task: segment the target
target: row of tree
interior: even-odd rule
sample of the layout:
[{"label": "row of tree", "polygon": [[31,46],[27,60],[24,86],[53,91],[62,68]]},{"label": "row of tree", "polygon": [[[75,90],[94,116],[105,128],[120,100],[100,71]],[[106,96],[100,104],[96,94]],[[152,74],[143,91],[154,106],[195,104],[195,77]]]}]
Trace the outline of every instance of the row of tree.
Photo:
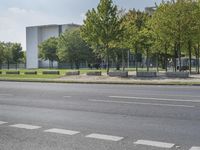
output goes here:
[{"label": "row of tree", "polygon": [[[117,53],[116,49],[121,49],[122,57],[126,50],[130,48],[136,57],[136,65],[138,60],[137,56],[141,54],[146,56],[147,71],[149,71],[149,57],[154,57],[158,59],[156,64],[162,63],[167,72],[167,60],[172,59],[175,72],[178,67],[181,72],[182,62],[181,58],[184,56],[189,56],[189,69],[191,73],[191,64],[192,56],[196,56],[197,71],[199,74],[199,46],[200,38],[199,40],[200,32],[200,0],[172,0],[164,1],[153,10],[152,13],[137,11],[133,9],[128,11],[119,10],[116,5],[114,5],[112,0],[100,0],[98,7],[87,12],[83,27],[81,29],[83,38],[97,53],[106,56],[108,65],[109,67],[109,60],[113,53]],[[177,57],[179,61],[178,66],[176,63]]]},{"label": "row of tree", "polygon": [[7,69],[10,69],[10,64],[15,64],[17,69],[17,65],[20,63],[25,63],[25,53],[26,52],[22,51],[22,47],[21,44],[17,43],[13,43],[9,42],[8,43],[2,42],[0,42],[0,69],[1,69],[3,64],[6,63],[7,65]]},{"label": "row of tree", "polygon": [[181,71],[183,66],[182,61],[183,57],[189,57],[189,70],[192,71],[192,58],[196,56],[196,70],[199,74],[200,37],[200,0],[172,0],[162,1],[162,3],[158,5],[150,12],[131,10],[128,11],[120,9],[114,4],[112,0],[101,0],[96,9],[94,8],[86,13],[86,18],[83,25],[78,29],[67,31],[58,38],[51,38],[44,42],[39,46],[40,52],[40,57],[46,60],[48,59],[53,62],[53,61],[68,62],[76,65],[78,69],[80,62],[86,61],[90,62],[99,60],[103,60],[107,62],[107,72],[109,72],[110,64],[111,61],[116,63],[117,67],[120,62],[125,69],[125,58],[128,51],[131,50],[135,57],[136,70],[138,70],[138,63],[142,61],[142,56],[145,56],[147,71],[149,71],[150,61],[150,57],[157,61],[157,69],[160,65],[167,70],[169,61],[171,62],[174,68],[174,71],[177,71],[177,67]]}]

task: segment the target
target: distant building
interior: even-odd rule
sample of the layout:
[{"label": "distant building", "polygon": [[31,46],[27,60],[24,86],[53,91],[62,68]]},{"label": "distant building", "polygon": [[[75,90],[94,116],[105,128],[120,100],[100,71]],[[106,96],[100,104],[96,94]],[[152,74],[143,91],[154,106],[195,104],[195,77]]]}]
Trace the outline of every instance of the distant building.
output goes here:
[{"label": "distant building", "polygon": [[[59,37],[59,35],[63,32],[68,29],[79,27],[81,26],[74,24],[64,24],[62,25],[49,25],[35,26],[31,26],[26,28],[26,68],[29,69],[35,69],[41,67],[48,67],[49,61],[39,61],[38,54],[38,45],[44,41],[51,37]],[[54,65],[57,66],[57,62],[56,61]]]},{"label": "distant building", "polygon": [[156,6],[152,7],[147,7],[145,8],[145,12],[150,15],[154,15],[153,14],[156,10]]}]

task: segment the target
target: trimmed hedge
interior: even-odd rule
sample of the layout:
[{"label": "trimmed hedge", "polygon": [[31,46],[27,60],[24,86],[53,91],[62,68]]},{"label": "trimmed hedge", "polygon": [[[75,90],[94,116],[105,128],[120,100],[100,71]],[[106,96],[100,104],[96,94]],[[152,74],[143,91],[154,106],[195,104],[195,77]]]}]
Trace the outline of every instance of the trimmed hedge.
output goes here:
[{"label": "trimmed hedge", "polygon": [[166,75],[167,77],[172,78],[189,78],[189,74],[190,76],[189,72],[167,72]]},{"label": "trimmed hedge", "polygon": [[26,75],[37,75],[37,71],[28,71],[23,73]]},{"label": "trimmed hedge", "polygon": [[101,76],[102,74],[102,72],[100,71],[91,72],[93,71],[89,72],[87,72],[87,75],[90,76]]},{"label": "trimmed hedge", "polygon": [[0,71],[0,74],[2,74],[2,71]]},{"label": "trimmed hedge", "polygon": [[67,76],[80,75],[80,71],[73,71],[69,72],[66,72],[66,74]]},{"label": "trimmed hedge", "polygon": [[117,71],[113,72],[109,72],[108,75],[111,77],[128,77],[128,71]]},{"label": "trimmed hedge", "polygon": [[137,72],[136,75],[138,77],[157,77],[157,72]]},{"label": "trimmed hedge", "polygon": [[19,75],[20,73],[20,71],[7,71],[6,74],[11,75]]},{"label": "trimmed hedge", "polygon": [[43,71],[42,74],[45,75],[60,75],[60,71],[56,71],[50,70],[48,71]]}]

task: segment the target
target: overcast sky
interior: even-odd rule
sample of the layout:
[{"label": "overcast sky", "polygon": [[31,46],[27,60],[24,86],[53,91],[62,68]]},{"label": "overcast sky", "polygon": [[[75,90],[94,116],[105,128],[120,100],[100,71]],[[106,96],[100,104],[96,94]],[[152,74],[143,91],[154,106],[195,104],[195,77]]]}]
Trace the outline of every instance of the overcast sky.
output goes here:
[{"label": "overcast sky", "polygon": [[[84,16],[88,9],[95,8],[100,0],[1,0],[0,11],[0,41],[9,41],[22,43],[23,48],[26,49],[25,40],[26,42],[25,31],[25,27],[28,26],[48,24],[62,24],[71,23],[82,24]],[[155,2],[159,3],[162,0],[113,0],[115,4],[117,4],[120,8],[129,9],[135,8],[143,10],[146,6],[154,6]]]}]

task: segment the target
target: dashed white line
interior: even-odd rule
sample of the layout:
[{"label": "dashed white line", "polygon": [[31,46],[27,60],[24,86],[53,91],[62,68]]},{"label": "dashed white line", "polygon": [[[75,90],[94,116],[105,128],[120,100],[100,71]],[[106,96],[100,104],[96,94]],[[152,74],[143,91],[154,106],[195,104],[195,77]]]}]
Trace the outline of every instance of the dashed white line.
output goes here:
[{"label": "dashed white line", "polygon": [[9,94],[5,93],[4,95],[4,93],[0,93],[0,96],[13,96],[13,94]]},{"label": "dashed white line", "polygon": [[88,138],[100,139],[102,140],[115,141],[116,142],[121,140],[125,138],[123,137],[115,136],[100,134],[95,133],[85,136]]},{"label": "dashed white line", "polygon": [[134,97],[120,96],[109,96],[110,98],[125,99],[133,99],[148,100],[163,101],[169,101],[184,102],[191,102],[200,103],[200,100],[191,100],[177,99],[172,99],[158,98],[144,97]]},{"label": "dashed white line", "polygon": [[40,126],[36,126],[25,124],[13,124],[15,125],[10,125],[10,127],[20,128],[25,129],[32,130],[42,128]]},{"label": "dashed white line", "polygon": [[0,125],[8,123],[9,122],[0,121]]},{"label": "dashed white line", "polygon": [[87,101],[95,102],[110,103],[126,104],[130,104],[141,105],[146,105],[157,106],[161,106],[176,107],[182,107],[189,108],[193,108],[196,106],[190,105],[177,105],[169,104],[155,103],[148,103],[134,102],[121,101],[107,100],[102,100],[90,99]]},{"label": "dashed white line", "polygon": [[135,142],[134,143],[134,144],[139,145],[151,146],[155,147],[164,148],[168,148],[169,149],[174,147],[176,145],[172,143],[167,143],[155,141],[145,140],[139,140]]},{"label": "dashed white line", "polygon": [[189,150],[200,150],[200,147],[193,147]]},{"label": "dashed white line", "polygon": [[71,96],[63,96],[63,98],[71,98]]},{"label": "dashed white line", "polygon": [[43,131],[45,132],[54,133],[61,134],[70,135],[74,135],[80,133],[79,131],[75,131],[62,129],[52,128],[54,129],[50,129]]}]

